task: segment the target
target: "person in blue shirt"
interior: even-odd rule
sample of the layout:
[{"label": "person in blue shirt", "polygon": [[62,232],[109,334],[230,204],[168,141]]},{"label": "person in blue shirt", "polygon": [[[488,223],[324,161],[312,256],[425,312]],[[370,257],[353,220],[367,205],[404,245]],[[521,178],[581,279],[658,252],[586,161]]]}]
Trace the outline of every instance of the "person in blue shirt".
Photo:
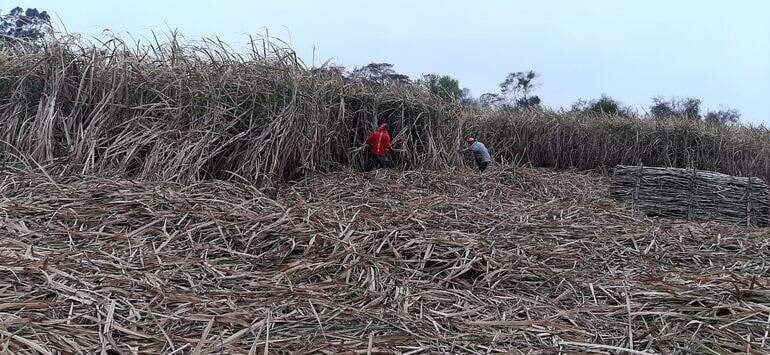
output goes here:
[{"label": "person in blue shirt", "polygon": [[472,151],[474,154],[475,162],[480,172],[484,172],[492,160],[488,150],[483,143],[479,142],[473,137],[468,137],[466,140],[468,147],[462,150],[462,152]]}]

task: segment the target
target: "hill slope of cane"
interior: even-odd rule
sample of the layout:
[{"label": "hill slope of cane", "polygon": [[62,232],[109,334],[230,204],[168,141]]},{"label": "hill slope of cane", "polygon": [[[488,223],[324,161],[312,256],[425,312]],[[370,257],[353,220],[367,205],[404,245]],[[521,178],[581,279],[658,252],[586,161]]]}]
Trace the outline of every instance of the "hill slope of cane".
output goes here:
[{"label": "hill slope of cane", "polygon": [[497,167],[483,177],[471,172],[340,172],[266,190],[247,185],[217,181],[186,185],[93,178],[50,179],[41,175],[4,173],[0,179],[0,261],[0,338],[10,352],[32,351],[95,352],[106,349],[147,352],[211,352],[314,351],[418,351],[477,352],[540,349],[545,351],[616,350],[620,348],[669,353],[686,349],[698,352],[764,352],[770,294],[767,283],[770,237],[765,230],[645,219],[609,200],[604,177]]}]

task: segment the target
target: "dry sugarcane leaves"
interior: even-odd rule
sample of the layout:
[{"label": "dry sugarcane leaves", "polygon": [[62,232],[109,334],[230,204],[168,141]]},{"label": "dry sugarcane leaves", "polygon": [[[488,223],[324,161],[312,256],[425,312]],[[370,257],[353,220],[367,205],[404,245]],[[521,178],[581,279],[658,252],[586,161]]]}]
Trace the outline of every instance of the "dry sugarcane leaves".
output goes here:
[{"label": "dry sugarcane leaves", "polygon": [[766,352],[769,311],[770,244],[766,230],[708,223],[689,223],[647,218],[611,201],[607,178],[595,175],[498,168],[481,176],[471,171],[343,172],[319,176],[291,185],[274,185],[268,195],[250,185],[215,181],[190,185],[97,178],[56,180],[56,186],[44,175],[4,173],[0,179],[0,344],[8,352],[94,352],[105,351],[154,353],[291,351],[346,352],[388,351],[479,352],[536,349],[546,352],[677,352]]}]

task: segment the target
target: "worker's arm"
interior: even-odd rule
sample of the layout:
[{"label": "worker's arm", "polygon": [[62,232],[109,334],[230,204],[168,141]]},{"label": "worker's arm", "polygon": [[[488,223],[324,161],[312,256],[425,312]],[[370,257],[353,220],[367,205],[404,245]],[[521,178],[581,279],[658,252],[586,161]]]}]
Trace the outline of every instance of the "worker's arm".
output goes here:
[{"label": "worker's arm", "polygon": [[383,138],[382,143],[386,153],[388,153],[392,151],[390,135],[386,134],[381,138]]}]

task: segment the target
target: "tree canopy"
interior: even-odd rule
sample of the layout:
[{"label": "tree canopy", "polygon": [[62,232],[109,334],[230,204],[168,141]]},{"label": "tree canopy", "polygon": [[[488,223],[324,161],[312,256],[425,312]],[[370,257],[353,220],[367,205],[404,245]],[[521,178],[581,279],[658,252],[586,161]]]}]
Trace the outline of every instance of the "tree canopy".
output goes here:
[{"label": "tree canopy", "polygon": [[459,85],[459,81],[447,75],[441,75],[431,73],[433,74],[426,74],[419,80],[419,84],[432,93],[447,101],[456,101],[460,99],[462,95],[462,90]]},{"label": "tree canopy", "polygon": [[715,111],[710,111],[704,116],[704,120],[708,122],[715,123],[726,124],[733,123],[737,123],[741,116],[740,112],[736,109],[722,109]]},{"label": "tree canopy", "polygon": [[536,80],[539,76],[536,72],[532,70],[521,72],[517,72],[509,73],[504,81],[499,85],[501,96],[505,98],[510,102],[513,102],[516,107],[524,107],[526,108],[539,107],[541,100],[537,95],[531,95],[531,93],[537,86]]},{"label": "tree canopy", "polygon": [[376,84],[380,85],[388,83],[407,83],[411,82],[409,77],[406,75],[398,73],[393,69],[393,64],[387,63],[371,63],[363,67],[356,68],[351,72],[350,76],[352,79],[359,80],[372,84]]},{"label": "tree canopy", "polygon": [[597,114],[601,114],[623,116],[628,116],[632,115],[631,109],[625,106],[619,101],[603,94],[600,98],[587,101],[585,100],[579,100],[572,105],[572,112],[588,112]]},{"label": "tree canopy", "polygon": [[666,99],[659,96],[652,98],[652,104],[650,107],[650,113],[657,118],[671,117],[671,116],[697,119],[701,119],[701,111],[700,106],[702,101],[700,99],[692,97],[682,98],[676,98]]},{"label": "tree canopy", "polygon": [[40,40],[48,34],[52,32],[50,24],[50,17],[46,11],[39,11],[34,8],[29,8],[25,10],[20,7],[16,7],[7,14],[0,16],[0,36],[2,37],[0,43],[8,44],[29,43],[35,42]]}]

